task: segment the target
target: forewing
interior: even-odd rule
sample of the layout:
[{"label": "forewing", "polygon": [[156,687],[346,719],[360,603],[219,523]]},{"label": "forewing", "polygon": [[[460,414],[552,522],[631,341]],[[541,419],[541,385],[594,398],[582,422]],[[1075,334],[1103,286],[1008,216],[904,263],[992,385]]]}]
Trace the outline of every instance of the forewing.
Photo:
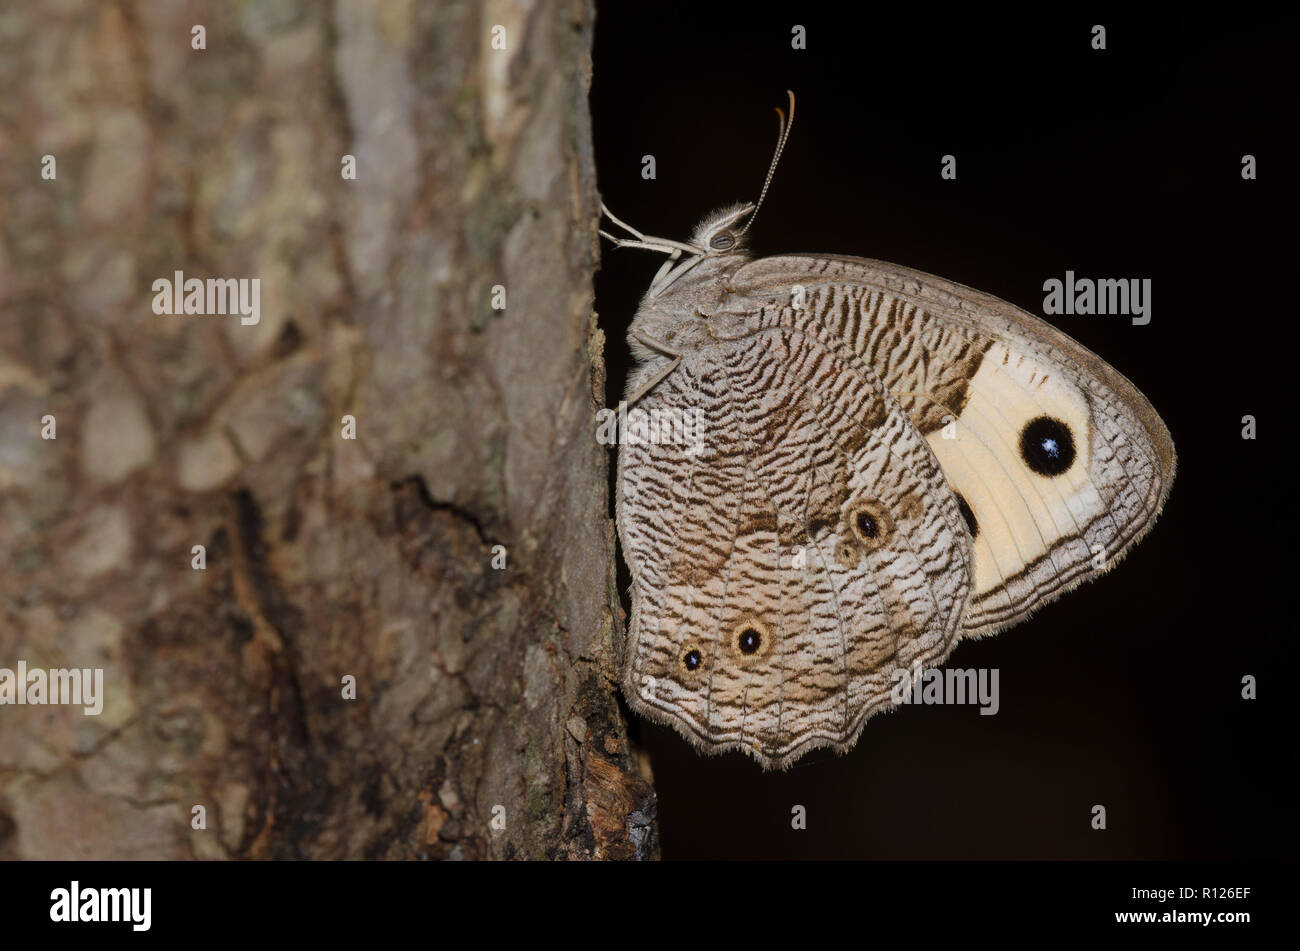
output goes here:
[{"label": "forewing", "polygon": [[877,373],[928,441],[962,504],[973,534],[974,590],[965,625],[967,637],[1003,629],[1088,577],[1113,565],[1151,526],[1167,498],[1175,470],[1175,452],[1166,426],[1140,391],[1104,361],[1043,321],[990,295],[910,269],[866,259],[791,255],[754,260],[730,278],[727,307],[753,316],[747,322],[755,329],[777,320],[840,340]]}]

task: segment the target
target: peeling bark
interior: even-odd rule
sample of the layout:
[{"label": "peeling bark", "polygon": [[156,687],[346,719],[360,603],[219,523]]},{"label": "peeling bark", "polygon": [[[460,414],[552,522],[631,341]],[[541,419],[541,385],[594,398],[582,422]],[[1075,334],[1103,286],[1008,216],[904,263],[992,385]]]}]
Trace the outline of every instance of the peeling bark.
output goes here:
[{"label": "peeling bark", "polygon": [[[629,746],[615,690],[621,612],[615,592],[605,450],[594,441],[593,409],[604,403],[603,341],[592,308],[596,204],[587,98],[593,13],[590,0],[463,3],[85,3],[12,4],[0,18],[0,367],[0,667],[103,667],[105,708],[97,718],[69,706],[0,706],[0,858],[651,858],[658,850],[649,773]],[[261,320],[153,314],[152,282],[180,270],[189,278],[260,278]],[[41,179],[43,155],[56,156],[57,179]],[[205,26],[207,49],[191,49],[192,25]],[[345,154],[356,156],[357,180],[340,177]],[[191,568],[193,545],[206,546],[206,569]],[[505,26],[506,50],[491,48],[493,25]],[[342,438],[342,416],[356,417],[356,440]],[[57,439],[41,439],[46,414],[56,417]],[[492,309],[493,286],[505,287],[506,310]],[[357,699],[343,699],[344,676],[356,677]],[[205,806],[206,829],[191,828],[197,805]]]}]

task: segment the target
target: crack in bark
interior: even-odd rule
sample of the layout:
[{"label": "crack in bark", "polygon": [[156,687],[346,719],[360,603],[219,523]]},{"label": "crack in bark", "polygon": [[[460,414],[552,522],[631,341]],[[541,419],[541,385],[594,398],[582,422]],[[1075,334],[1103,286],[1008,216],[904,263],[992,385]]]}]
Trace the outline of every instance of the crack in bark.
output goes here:
[{"label": "crack in bark", "polygon": [[472,527],[481,544],[489,548],[503,543],[489,536],[477,514],[472,511],[452,502],[441,501],[434,499],[423,477],[417,473],[392,482],[389,486],[391,491],[398,492],[408,486],[414,487],[417,496],[428,511],[435,512],[445,512]]}]

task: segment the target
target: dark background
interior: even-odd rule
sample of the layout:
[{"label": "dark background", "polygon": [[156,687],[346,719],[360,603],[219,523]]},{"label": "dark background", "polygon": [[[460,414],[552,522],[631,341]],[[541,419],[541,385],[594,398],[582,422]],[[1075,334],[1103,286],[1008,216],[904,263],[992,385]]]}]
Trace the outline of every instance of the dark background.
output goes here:
[{"label": "dark background", "polygon": [[[1296,622],[1279,607],[1293,585],[1282,550],[1294,531],[1289,466],[1291,365],[1294,253],[1293,165],[1295,25],[1240,5],[1212,18],[1159,19],[1045,12],[1015,17],[885,12],[875,6],[603,4],[598,9],[592,102],[600,188],[615,213],[648,234],[685,239],[698,218],[719,205],[758,197],[788,87],[797,93],[797,121],[768,198],[748,236],[756,256],[784,252],[833,252],[894,261],[989,292],[1040,316],[1047,278],[1151,278],[1152,322],[1139,328],[1123,316],[1060,316],[1049,319],[1133,380],[1167,421],[1179,453],[1178,477],[1158,526],[1117,568],[994,638],[959,645],[948,665],[1000,668],[1001,711],[983,718],[975,706],[912,706],[871,719],[852,753],[814,752],[785,773],[766,774],[742,754],[703,758],[673,731],[633,716],[637,738],[652,753],[664,857],[1003,858],[1240,858],[1294,855],[1292,685],[1285,680]],[[607,339],[609,406],[622,395],[627,368],[626,327],[663,256],[604,245],[595,302]],[[957,156],[957,181],[940,180],[940,156]],[[1259,678],[1259,700],[1240,699],[1244,674]],[[1258,158],[1258,181],[1240,179],[1244,153]],[[1091,26],[1106,25],[1108,50],[1091,50]],[[1241,440],[1243,414],[1258,418],[1259,439]],[[807,50],[789,48],[794,23],[807,27]],[[794,804],[808,808],[807,830],[789,828]],[[1108,829],[1091,830],[1092,805],[1106,806]],[[657,179],[640,178],[644,154],[657,157]]]}]

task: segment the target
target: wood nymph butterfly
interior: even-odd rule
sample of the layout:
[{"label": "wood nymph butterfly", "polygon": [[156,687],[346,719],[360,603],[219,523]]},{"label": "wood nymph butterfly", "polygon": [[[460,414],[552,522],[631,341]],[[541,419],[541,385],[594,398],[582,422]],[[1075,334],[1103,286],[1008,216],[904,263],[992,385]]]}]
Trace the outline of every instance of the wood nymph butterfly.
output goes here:
[{"label": "wood nymph butterfly", "polygon": [[782,113],[778,144],[758,203],[726,207],[702,220],[687,243],[645,236],[604,211],[630,238],[600,232],[616,244],[669,254],[640,304],[627,336],[638,364],[629,379],[625,430],[620,436],[616,506],[619,535],[632,577],[632,608],[623,671],[624,694],[635,711],[671,725],[706,752],[741,749],[767,768],[784,768],[813,748],[851,749],[871,714],[895,706],[900,673],[941,665],[960,640],[1000,632],[1073,587],[1112,566],[1151,528],[1173,484],[1175,452],[1168,430],[1147,399],[1120,372],[1042,320],[990,295],[908,268],[849,256],[797,254],[751,259],[743,240],[767,189],[791,127]]}]

